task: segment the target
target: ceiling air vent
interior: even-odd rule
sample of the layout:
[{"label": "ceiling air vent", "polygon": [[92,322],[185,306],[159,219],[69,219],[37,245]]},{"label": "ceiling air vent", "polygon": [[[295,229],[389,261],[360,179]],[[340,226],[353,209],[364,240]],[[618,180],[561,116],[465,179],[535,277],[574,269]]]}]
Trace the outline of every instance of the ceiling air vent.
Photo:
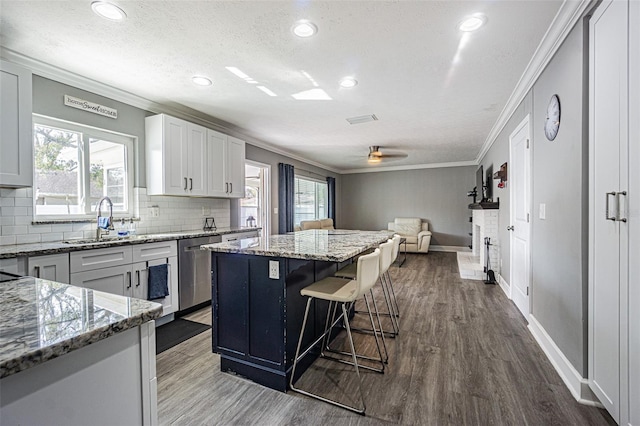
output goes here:
[{"label": "ceiling air vent", "polygon": [[367,122],[376,121],[379,119],[373,114],[369,115],[367,115],[355,117],[347,118],[346,120],[351,124],[359,124]]}]

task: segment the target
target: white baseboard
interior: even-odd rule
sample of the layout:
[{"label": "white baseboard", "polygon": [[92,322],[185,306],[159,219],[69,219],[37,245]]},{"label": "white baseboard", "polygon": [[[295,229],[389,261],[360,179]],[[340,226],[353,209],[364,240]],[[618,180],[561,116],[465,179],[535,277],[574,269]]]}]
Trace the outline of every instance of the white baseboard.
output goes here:
[{"label": "white baseboard", "polygon": [[508,298],[511,299],[511,289],[510,285],[506,282],[502,276],[503,275],[498,274],[497,279],[498,283],[500,287]]},{"label": "white baseboard", "polygon": [[531,333],[539,345],[574,397],[579,403],[600,408],[604,408],[597,398],[591,391],[588,385],[588,380],[582,377],[558,347],[535,317],[531,314],[529,317],[529,323],[528,328]]},{"label": "white baseboard", "polygon": [[429,251],[446,252],[468,252],[472,251],[467,247],[457,246],[450,246],[434,245],[430,245],[429,247]]}]

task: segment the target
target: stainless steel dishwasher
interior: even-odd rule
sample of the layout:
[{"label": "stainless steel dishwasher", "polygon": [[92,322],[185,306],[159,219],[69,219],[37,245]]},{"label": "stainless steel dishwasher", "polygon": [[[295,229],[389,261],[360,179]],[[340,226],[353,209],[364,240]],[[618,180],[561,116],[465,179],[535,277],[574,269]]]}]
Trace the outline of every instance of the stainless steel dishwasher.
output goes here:
[{"label": "stainless steel dishwasher", "polygon": [[211,252],[200,249],[200,245],[221,242],[222,240],[221,236],[210,236],[179,240],[178,244],[179,252],[179,310],[182,311],[211,300]]}]

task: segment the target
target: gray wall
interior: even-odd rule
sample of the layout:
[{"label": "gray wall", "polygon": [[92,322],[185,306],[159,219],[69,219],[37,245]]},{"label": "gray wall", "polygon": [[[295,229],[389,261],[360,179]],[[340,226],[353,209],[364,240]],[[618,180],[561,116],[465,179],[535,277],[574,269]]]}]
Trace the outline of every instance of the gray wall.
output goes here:
[{"label": "gray wall", "polygon": [[[481,161],[486,174],[493,173],[499,170],[502,164],[509,161],[509,136],[519,123],[525,118],[527,114],[531,114],[533,101],[532,93],[529,92],[514,113],[501,133],[499,134],[491,148]],[[506,187],[501,189],[497,187],[499,180],[489,179],[485,176],[485,182],[489,181],[492,186],[492,197],[500,200],[499,219],[499,235],[501,251],[501,262],[500,269],[502,277],[509,283],[510,265],[510,233],[506,229],[510,222],[510,204],[509,181],[506,182]],[[537,125],[532,122],[532,126]]]},{"label": "gray wall", "polygon": [[[278,234],[278,215],[274,213],[274,208],[278,208],[278,163],[285,163],[293,165],[296,174],[322,180],[329,176],[336,178],[336,226],[343,228],[340,210],[341,176],[337,174],[315,166],[267,150],[247,143],[246,148],[246,159],[262,163],[271,165],[271,234]],[[231,210],[232,226],[237,226],[234,222],[239,216],[238,212],[239,204],[239,200],[232,200],[231,205]]]},{"label": "gray wall", "polygon": [[341,226],[345,228],[370,230],[387,229],[387,223],[398,217],[419,217],[428,220],[433,233],[431,244],[447,246],[468,246],[471,240],[468,234],[472,228],[469,222],[470,212],[468,205],[473,200],[466,195],[475,185],[475,166],[367,173],[342,175],[342,192],[339,205],[342,219]]},{"label": "gray wall", "polygon": [[[588,110],[588,100],[586,94],[588,81],[583,74],[583,62],[588,52],[581,24],[570,33],[555,57],[535,84],[533,91],[533,166],[532,171],[534,178],[532,212],[532,312],[574,366],[586,377],[586,342],[587,316],[586,303],[588,292],[587,260],[588,248],[588,138],[585,129],[585,114]],[[546,116],[546,108],[550,98],[557,92],[561,102],[561,127],[555,140],[551,142],[546,139],[542,125]],[[540,203],[546,203],[546,220],[540,220],[538,213]]]},{"label": "gray wall", "polygon": [[[33,75],[33,112],[39,114],[86,125],[134,136],[138,138],[134,159],[134,187],[146,187],[145,148],[145,127],[144,118],[153,113],[80,89],[38,76]],[[114,119],[74,108],[69,107],[64,105],[63,98],[65,94],[117,109],[119,118]]]},{"label": "gray wall", "polygon": [[[587,375],[587,349],[586,340],[587,318],[587,228],[588,140],[586,131],[588,102],[586,85],[588,81],[586,74],[588,47],[583,23],[579,23],[571,32],[481,162],[486,169],[492,167],[495,172],[509,157],[509,136],[526,115],[530,113],[532,166],[531,249],[532,286],[530,294],[531,312],[583,378]],[[509,283],[510,236],[506,228],[510,223],[508,188],[498,189],[494,180],[493,194],[500,197],[500,233],[503,278]],[[561,104],[561,127],[553,143],[546,139],[543,128],[548,102],[553,94],[558,94]],[[539,219],[539,203],[546,203],[546,220]]]}]

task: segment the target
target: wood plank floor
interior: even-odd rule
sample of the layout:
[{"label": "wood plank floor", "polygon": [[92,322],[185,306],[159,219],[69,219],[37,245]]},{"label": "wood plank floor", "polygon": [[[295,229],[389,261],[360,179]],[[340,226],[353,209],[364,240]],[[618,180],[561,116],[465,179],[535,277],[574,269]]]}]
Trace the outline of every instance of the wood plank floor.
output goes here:
[{"label": "wood plank floor", "polygon": [[[395,339],[387,339],[390,359],[384,375],[371,372],[363,373],[368,415],[364,417],[293,392],[284,394],[219,371],[219,356],[211,352],[211,330],[207,331],[159,355],[157,362],[159,422],[163,425],[203,425],[226,424],[254,425],[315,424],[365,425],[390,424],[425,425],[600,425],[615,424],[604,410],[578,405],[528,331],[524,319],[498,286],[488,286],[479,281],[461,280],[458,273],[455,253],[432,252],[427,255],[409,255],[402,269],[392,266],[390,270],[401,308],[400,335]],[[330,397],[352,402],[357,394],[357,383],[352,367],[325,360],[317,360],[297,384],[306,389],[312,388]],[[354,334],[358,350],[373,352],[372,336]],[[211,324],[210,308],[190,315],[185,318]]]}]

